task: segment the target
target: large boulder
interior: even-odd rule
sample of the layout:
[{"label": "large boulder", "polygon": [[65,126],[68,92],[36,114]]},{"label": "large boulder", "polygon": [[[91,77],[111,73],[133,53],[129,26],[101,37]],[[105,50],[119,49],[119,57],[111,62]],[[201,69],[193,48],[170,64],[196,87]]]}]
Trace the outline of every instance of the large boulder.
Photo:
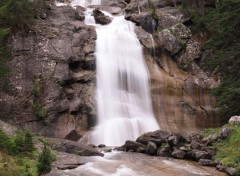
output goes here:
[{"label": "large boulder", "polygon": [[186,154],[187,153],[179,149],[175,148],[174,148],[173,152],[171,154],[172,156],[178,159],[181,159],[185,158]]},{"label": "large boulder", "polygon": [[147,145],[146,154],[151,155],[156,155],[157,151],[157,145],[154,143],[150,141],[149,141]]},{"label": "large boulder", "polygon": [[167,29],[165,29],[158,33],[157,38],[160,46],[161,46],[165,49],[172,55],[174,55],[180,51],[184,44],[184,42],[183,42],[171,33],[171,31]]},{"label": "large boulder", "polygon": [[144,145],[134,141],[127,140],[124,145],[124,147],[126,150],[127,151],[131,151],[136,152],[139,147],[145,148]]},{"label": "large boulder", "polygon": [[240,124],[240,116],[232,116],[229,120],[229,124]]},{"label": "large boulder", "polygon": [[158,148],[157,152],[157,156],[167,157],[171,156],[172,148],[169,144],[164,144],[159,148]]},{"label": "large boulder", "polygon": [[144,12],[139,14],[134,14],[128,15],[125,17],[126,19],[131,21],[135,23],[136,23],[136,25],[140,26],[146,31],[150,33],[154,33],[157,29],[157,25],[158,26],[156,18],[150,13],[148,12]]},{"label": "large boulder", "polygon": [[93,11],[93,15],[95,19],[96,23],[104,25],[109,24],[111,22],[111,18],[105,15],[104,16],[104,12],[103,14],[99,9],[94,9]]}]

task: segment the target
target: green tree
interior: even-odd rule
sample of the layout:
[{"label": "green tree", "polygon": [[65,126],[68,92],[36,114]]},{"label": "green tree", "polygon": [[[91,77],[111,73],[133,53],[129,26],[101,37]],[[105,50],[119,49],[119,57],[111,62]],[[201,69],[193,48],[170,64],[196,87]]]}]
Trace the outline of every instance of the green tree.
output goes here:
[{"label": "green tree", "polygon": [[44,145],[44,148],[41,154],[40,154],[37,167],[38,167],[38,171],[41,175],[43,173],[47,173],[51,171],[51,161],[52,163],[51,151],[46,147],[48,146]]},{"label": "green tree", "polygon": [[23,132],[21,131],[22,132],[18,132],[16,136],[14,141],[16,145],[18,151],[20,152],[24,152],[25,150],[25,141]]},{"label": "green tree", "polygon": [[25,134],[25,138],[24,143],[25,147],[24,145],[25,148],[25,151],[29,152],[33,152],[35,150],[32,134],[31,133],[27,131]]}]

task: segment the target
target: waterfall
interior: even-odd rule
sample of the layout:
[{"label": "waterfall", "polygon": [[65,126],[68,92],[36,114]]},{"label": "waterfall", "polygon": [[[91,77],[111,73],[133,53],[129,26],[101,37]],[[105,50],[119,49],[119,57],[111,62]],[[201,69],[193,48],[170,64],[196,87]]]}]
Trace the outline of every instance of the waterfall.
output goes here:
[{"label": "waterfall", "polygon": [[73,0],[71,4],[73,7],[76,6],[88,7],[90,5],[100,5],[101,4],[101,0]]},{"label": "waterfall", "polygon": [[[149,76],[146,65],[144,61],[141,45],[134,31],[134,27],[133,23],[125,20],[124,16],[111,16],[113,20],[109,25],[95,25],[97,34],[96,49],[95,53],[97,61],[97,100],[98,122],[90,137],[90,142],[96,144],[105,144],[111,146],[116,146],[124,144],[126,140],[135,140],[142,133],[159,129],[158,125],[153,114],[149,88]],[[86,5],[86,1],[80,1]],[[87,16],[91,10],[87,10]]]}]

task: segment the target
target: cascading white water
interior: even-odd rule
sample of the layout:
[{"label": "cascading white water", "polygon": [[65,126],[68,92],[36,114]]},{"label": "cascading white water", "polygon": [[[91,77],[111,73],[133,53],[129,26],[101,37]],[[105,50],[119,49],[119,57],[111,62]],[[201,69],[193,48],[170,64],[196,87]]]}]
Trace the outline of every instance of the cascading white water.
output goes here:
[{"label": "cascading white water", "polygon": [[149,78],[146,66],[144,62],[141,45],[134,31],[134,25],[124,19],[124,15],[119,17],[114,17],[112,23],[106,26],[99,26],[96,28],[97,34],[96,52],[97,64],[97,83],[98,125],[95,129],[92,136],[92,142],[96,144],[103,143],[109,145],[122,145],[127,140],[134,140],[142,133],[155,130],[159,128],[153,114],[152,109],[148,82]]},{"label": "cascading white water", "polygon": [[73,0],[71,4],[73,7],[76,6],[88,7],[90,5],[100,5],[101,4],[101,0]]},{"label": "cascading white water", "polygon": [[[96,25],[97,38],[96,45],[97,73],[97,98],[98,120],[98,124],[94,129],[90,137],[90,142],[96,144],[105,144],[111,146],[115,146],[122,145],[127,140],[134,140],[142,133],[155,130],[159,128],[153,114],[149,89],[149,75],[144,60],[141,46],[134,31],[134,24],[125,20],[123,16],[112,17],[113,19],[109,25],[102,26],[100,25]],[[85,12],[87,19],[87,24],[92,24],[93,21],[89,15],[90,9]],[[86,1],[81,1],[82,5],[86,6]]]}]

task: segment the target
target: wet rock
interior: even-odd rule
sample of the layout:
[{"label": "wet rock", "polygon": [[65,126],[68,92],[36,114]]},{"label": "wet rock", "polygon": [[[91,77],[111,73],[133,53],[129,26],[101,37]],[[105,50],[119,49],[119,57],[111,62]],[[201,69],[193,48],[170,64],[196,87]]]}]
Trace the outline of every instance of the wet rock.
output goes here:
[{"label": "wet rock", "polygon": [[219,165],[216,166],[216,169],[222,172],[226,171],[225,170],[225,166],[224,168],[223,166],[219,164]]},{"label": "wet rock", "polygon": [[174,148],[173,153],[172,151],[171,155],[176,158],[181,159],[185,158],[186,154],[187,153],[183,151],[176,148]]},{"label": "wet rock", "polygon": [[181,150],[185,152],[188,152],[190,150],[189,147],[190,146],[183,146],[179,148]]},{"label": "wet rock", "polygon": [[112,151],[112,148],[110,147],[101,147],[103,148],[98,148],[97,150],[104,153],[108,153]]},{"label": "wet rock", "polygon": [[139,147],[139,143],[133,141],[127,140],[125,143],[124,148],[125,146],[126,151],[127,151],[131,150],[135,152],[138,148]]},{"label": "wet rock", "polygon": [[53,165],[56,165],[57,169],[61,170],[74,169],[82,165],[86,164],[85,162],[81,161],[81,158],[80,160],[79,156],[69,154],[60,152],[57,152],[57,162],[53,163]]},{"label": "wet rock", "polygon": [[163,147],[162,145],[159,149],[158,147],[157,153],[157,157],[158,156],[166,157],[171,156],[172,149],[170,145],[168,144],[163,144]]},{"label": "wet rock", "polygon": [[196,154],[196,160],[199,161],[201,159],[211,159],[211,156],[208,152],[204,151],[196,151],[195,156]]},{"label": "wet rock", "polygon": [[229,120],[229,124],[240,124],[240,116],[232,116]]},{"label": "wet rock", "polygon": [[220,134],[220,138],[223,139],[227,138],[230,134],[231,134],[232,130],[231,128],[227,128],[223,127],[221,130]]},{"label": "wet rock", "polygon": [[205,151],[202,151],[194,149],[189,151],[186,153],[186,158],[191,160],[198,161],[201,159],[211,159],[211,154],[209,154],[209,153]]},{"label": "wet rock", "polygon": [[226,166],[225,171],[228,175],[232,176],[236,174],[236,169],[232,167],[227,167]]},{"label": "wet rock", "polygon": [[80,166],[80,165],[84,165],[86,163],[78,163],[80,164],[76,164],[72,165],[74,164],[70,165],[72,164],[68,165],[59,165],[58,164],[57,169],[62,170],[69,170],[74,169]]},{"label": "wet rock", "polygon": [[96,148],[97,146],[93,144],[88,144],[87,146],[91,147],[92,148]]},{"label": "wet rock", "polygon": [[109,12],[114,15],[121,14],[123,11],[121,8],[117,7],[111,7]]},{"label": "wet rock", "polygon": [[166,138],[171,134],[169,132],[161,130],[157,130],[157,131],[146,133],[137,138],[137,140],[136,141],[143,144],[147,145],[148,143],[148,141],[150,141],[154,143],[158,146],[162,144],[161,143],[165,142]]},{"label": "wet rock", "polygon": [[151,13],[147,12],[145,12],[138,14],[133,14],[132,16],[132,14],[125,17],[126,19],[131,21],[135,23],[137,24],[135,25],[140,25],[144,30],[150,33],[154,33],[157,29],[157,21]]},{"label": "wet rock", "polygon": [[152,137],[142,136],[139,137],[139,139],[138,137],[136,141],[143,144],[147,145],[149,141],[155,143],[156,145],[160,145],[162,142],[162,140],[161,139],[157,139]]},{"label": "wet rock", "polygon": [[136,152],[139,153],[146,153],[146,148],[140,147],[139,147]]},{"label": "wet rock", "polygon": [[97,146],[99,147],[97,148],[103,148],[107,146],[105,144],[101,144]]},{"label": "wet rock", "polygon": [[125,146],[122,146],[114,148],[114,150],[119,151],[126,151]]},{"label": "wet rock", "polygon": [[204,145],[194,140],[192,140],[190,144],[190,146],[192,149],[196,149],[201,150],[201,149],[203,146]]},{"label": "wet rock", "polygon": [[146,154],[151,155],[156,155],[157,151],[157,145],[154,143],[149,141],[147,145]]},{"label": "wet rock", "polygon": [[206,166],[210,166],[214,167],[218,165],[218,163],[216,163],[209,159],[200,159],[198,162],[199,165]]},{"label": "wet rock", "polygon": [[76,7],[75,18],[81,21],[84,21],[85,17],[84,12],[85,9],[83,7],[79,6]]},{"label": "wet rock", "polygon": [[205,151],[209,153],[211,156],[212,158],[216,153],[216,151],[214,149],[210,148],[206,147],[208,146],[203,146],[201,149],[201,151]]},{"label": "wet rock", "polygon": [[157,130],[155,131],[147,134],[150,135],[150,136],[155,138],[158,139],[162,139],[160,140],[165,141],[171,133],[167,131],[159,130]]},{"label": "wet rock", "polygon": [[109,24],[111,22],[111,18],[105,15],[104,16],[104,12],[103,14],[99,9],[95,9],[93,12],[93,15],[95,19],[96,23],[104,25]]},{"label": "wet rock", "polygon": [[177,146],[181,143],[179,142],[184,142],[184,140],[180,134],[174,134],[170,135],[167,139],[168,144],[173,147],[173,146]]}]

